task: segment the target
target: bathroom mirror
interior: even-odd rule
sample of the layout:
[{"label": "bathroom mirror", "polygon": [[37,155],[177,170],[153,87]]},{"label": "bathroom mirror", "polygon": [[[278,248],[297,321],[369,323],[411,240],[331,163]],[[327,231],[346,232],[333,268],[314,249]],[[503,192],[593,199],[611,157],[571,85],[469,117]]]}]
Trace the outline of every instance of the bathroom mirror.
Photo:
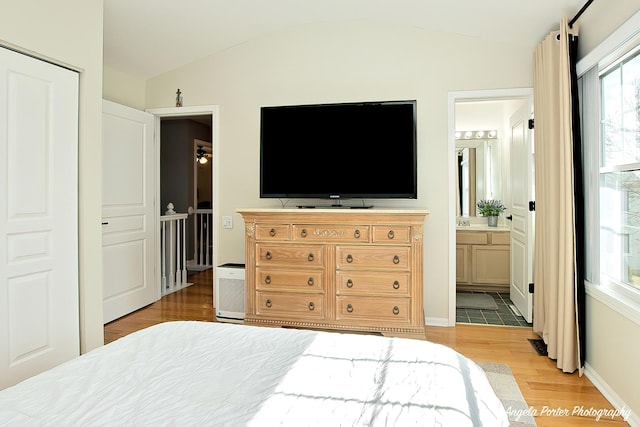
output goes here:
[{"label": "bathroom mirror", "polygon": [[500,160],[499,139],[476,139],[474,140],[460,140],[456,141],[455,159],[457,175],[457,198],[457,216],[476,216],[476,203],[483,199],[501,199],[501,172],[502,166]]}]

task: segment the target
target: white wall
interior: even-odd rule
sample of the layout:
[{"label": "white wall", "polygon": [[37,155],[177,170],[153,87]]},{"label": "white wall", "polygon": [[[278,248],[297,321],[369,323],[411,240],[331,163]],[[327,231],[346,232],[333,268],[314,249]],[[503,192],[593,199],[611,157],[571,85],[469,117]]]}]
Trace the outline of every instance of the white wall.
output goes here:
[{"label": "white wall", "polygon": [[603,1],[594,1],[579,19],[577,23],[579,30],[579,57],[581,58],[591,51],[631,16],[640,9],[640,2],[637,0],[620,0],[610,1],[607,0]]},{"label": "white wall", "polygon": [[101,223],[101,171],[99,157],[101,151],[102,101],[102,88],[103,0],[60,0],[53,2],[33,0],[22,0],[3,3],[0,15],[0,44],[22,51],[58,64],[65,65],[80,72],[79,133],[79,188],[80,312],[81,352],[103,345],[102,304]]},{"label": "white wall", "polygon": [[296,104],[371,100],[416,99],[418,107],[418,199],[414,201],[389,202],[373,201],[378,206],[388,205],[425,208],[431,211],[425,224],[425,315],[431,323],[446,324],[448,317],[448,264],[447,238],[448,221],[447,168],[447,113],[448,91],[524,87],[532,86],[532,53],[510,44],[484,42],[474,38],[430,32],[412,28],[389,27],[350,23],[305,26],[256,39],[147,81],[146,108],[172,107],[177,87],[183,92],[185,106],[219,104],[220,209],[217,215],[234,215],[234,230],[220,229],[217,251],[219,263],[244,261],[243,219],[234,210],[244,207],[280,206],[279,200],[260,200],[259,195],[259,108],[265,105]]},{"label": "white wall", "polygon": [[586,327],[587,336],[586,343],[586,375],[603,393],[607,398],[619,408],[624,407],[633,411],[632,418],[636,426],[640,424],[640,395],[637,391],[640,380],[640,372],[637,366],[640,349],[640,326],[637,312],[634,319],[629,317],[620,308],[618,301],[611,304],[611,299],[592,291],[587,297],[586,304],[586,314],[587,318]]},{"label": "white wall", "polygon": [[145,81],[134,77],[113,68],[105,66],[103,70],[103,98],[107,100],[132,107],[141,110],[145,110]]}]

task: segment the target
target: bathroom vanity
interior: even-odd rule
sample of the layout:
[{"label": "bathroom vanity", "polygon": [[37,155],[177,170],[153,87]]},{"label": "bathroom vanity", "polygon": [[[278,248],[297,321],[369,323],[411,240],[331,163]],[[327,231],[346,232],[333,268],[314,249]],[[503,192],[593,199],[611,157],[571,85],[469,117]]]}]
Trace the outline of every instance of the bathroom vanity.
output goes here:
[{"label": "bathroom vanity", "polygon": [[456,276],[457,290],[493,291],[508,292],[510,281],[510,230],[507,226],[490,227],[478,224],[457,226],[456,233]]}]

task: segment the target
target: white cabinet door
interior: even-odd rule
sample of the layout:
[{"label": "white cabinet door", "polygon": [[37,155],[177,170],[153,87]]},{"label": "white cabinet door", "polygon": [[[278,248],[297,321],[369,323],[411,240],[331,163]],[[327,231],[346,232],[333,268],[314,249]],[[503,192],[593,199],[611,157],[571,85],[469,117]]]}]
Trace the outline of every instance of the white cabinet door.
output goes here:
[{"label": "white cabinet door", "polygon": [[103,101],[103,137],[102,160],[103,191],[102,195],[103,275],[103,298],[104,324],[156,301],[159,297],[159,285],[155,276],[157,227],[156,210],[154,201],[157,181],[155,164],[154,133],[154,118],[151,114],[108,101]]},{"label": "white cabinet door", "polygon": [[77,356],[79,352],[78,254],[77,183],[78,159],[78,73],[0,47],[0,388],[4,388]]}]

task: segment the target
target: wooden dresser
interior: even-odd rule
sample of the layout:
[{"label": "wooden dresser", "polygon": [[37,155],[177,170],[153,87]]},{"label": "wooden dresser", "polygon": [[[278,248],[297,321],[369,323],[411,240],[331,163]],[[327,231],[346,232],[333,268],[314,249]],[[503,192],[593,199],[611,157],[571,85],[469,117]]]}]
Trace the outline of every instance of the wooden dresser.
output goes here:
[{"label": "wooden dresser", "polygon": [[239,209],[245,221],[246,241],[246,305],[245,323],[265,325],[397,333],[424,333],[423,292],[423,225],[427,210],[343,209]]}]

